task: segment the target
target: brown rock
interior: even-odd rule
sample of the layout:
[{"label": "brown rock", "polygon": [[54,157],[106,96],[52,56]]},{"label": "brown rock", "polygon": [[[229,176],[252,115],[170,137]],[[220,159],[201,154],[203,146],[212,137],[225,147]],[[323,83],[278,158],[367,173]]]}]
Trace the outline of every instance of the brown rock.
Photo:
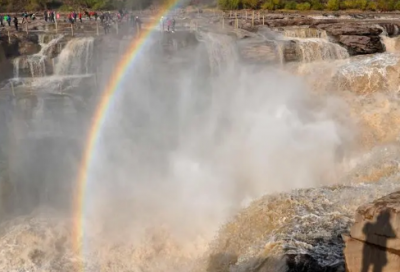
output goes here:
[{"label": "brown rock", "polygon": [[13,67],[9,60],[6,57],[3,46],[1,40],[0,43],[0,81],[7,79],[11,77],[12,77],[13,69]]},{"label": "brown rock", "polygon": [[373,271],[386,272],[396,272],[400,271],[400,191],[388,195],[358,208],[356,214],[355,222],[351,228],[350,236],[342,235],[346,246],[344,252],[347,270],[349,272],[369,272]]},{"label": "brown rock", "polygon": [[368,36],[348,35],[340,35],[339,39],[339,43],[346,47],[351,55],[367,54],[380,53],[385,51],[384,45],[383,45],[379,36]]},{"label": "brown rock", "polygon": [[35,54],[39,52],[41,48],[39,44],[28,41],[22,41],[19,46],[18,51],[20,55],[30,55]]},{"label": "brown rock", "polygon": [[377,200],[372,203],[361,206],[357,211],[355,221],[351,229],[350,234],[352,238],[396,251],[400,254],[400,190]]},{"label": "brown rock", "polygon": [[[368,272],[376,271],[383,272],[398,272],[400,267],[400,255],[391,252],[381,248],[352,238],[348,236],[343,236],[346,245],[344,251],[346,266],[348,272],[359,272],[363,271]],[[377,265],[376,270],[372,270],[374,265]]]},{"label": "brown rock", "polygon": [[239,55],[243,61],[250,63],[257,64],[279,63],[282,62],[291,62],[300,61],[300,55],[298,51],[298,47],[295,40],[288,40],[276,42],[270,41],[243,40],[238,42],[238,47]]},{"label": "brown rock", "polygon": [[302,18],[298,19],[285,19],[267,20],[265,24],[271,27],[280,27],[293,26],[308,25],[312,25],[314,21],[312,18]]},{"label": "brown rock", "polygon": [[271,42],[263,41],[248,41],[244,40],[243,42],[238,42],[238,47],[239,55],[243,61],[251,63],[264,63],[262,64],[271,63],[276,63],[279,61],[275,43]]},{"label": "brown rock", "polygon": [[0,36],[0,43],[3,48],[6,58],[11,58],[16,57],[22,55],[31,55],[39,52],[41,48],[38,42],[38,36],[35,34],[18,33],[10,34],[10,37],[6,36]]},{"label": "brown rock", "polygon": [[382,29],[382,28],[377,25],[370,24],[356,23],[338,23],[334,24],[319,24],[317,27],[326,31],[329,35],[333,36],[348,35],[371,36],[377,36],[381,34],[383,30]]},{"label": "brown rock", "polygon": [[394,36],[399,34],[399,24],[389,23],[380,23],[382,24],[378,24],[384,29],[385,29],[386,33],[390,36]]},{"label": "brown rock", "polygon": [[267,14],[266,16],[265,14],[265,19],[268,20],[272,20],[285,19],[285,16],[282,14]]}]

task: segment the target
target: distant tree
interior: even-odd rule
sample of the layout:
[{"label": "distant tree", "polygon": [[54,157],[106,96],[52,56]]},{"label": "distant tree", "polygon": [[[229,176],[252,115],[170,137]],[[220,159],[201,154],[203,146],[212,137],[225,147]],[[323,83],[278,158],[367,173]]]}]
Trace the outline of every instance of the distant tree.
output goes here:
[{"label": "distant tree", "polygon": [[370,1],[367,6],[367,10],[374,11],[376,11],[378,8],[378,6],[376,2]]},{"label": "distant tree", "polygon": [[377,9],[379,10],[386,11],[390,11],[394,10],[395,3],[394,0],[378,0],[377,3]]},{"label": "distant tree", "polygon": [[290,1],[285,3],[285,7],[283,7],[287,10],[294,10],[296,9],[296,5],[297,5],[295,1]]},{"label": "distant tree", "polygon": [[283,1],[279,0],[268,0],[262,4],[261,7],[263,9],[272,10],[276,10],[284,7],[284,5]]},{"label": "distant tree", "polygon": [[356,8],[359,9],[364,10],[366,9],[368,4],[367,0],[356,0]]},{"label": "distant tree", "polygon": [[268,0],[262,4],[261,7],[263,9],[270,10],[274,10],[274,4],[272,0]]},{"label": "distant tree", "polygon": [[296,5],[296,9],[299,10],[303,11],[308,10],[310,10],[311,6],[312,5],[308,2],[303,2],[305,3],[299,3]]},{"label": "distant tree", "polygon": [[311,9],[314,10],[322,10],[324,9],[324,5],[319,1],[321,0],[311,0]]},{"label": "distant tree", "polygon": [[340,6],[340,1],[338,0],[328,0],[327,4],[326,5],[327,9],[332,11],[336,11],[339,10]]},{"label": "distant tree", "polygon": [[257,0],[242,0],[242,4],[244,8],[257,9],[259,4],[259,1]]},{"label": "distant tree", "polygon": [[357,4],[356,1],[352,0],[345,0],[341,2],[340,3],[340,8],[343,9],[355,9],[357,8]]},{"label": "distant tree", "polygon": [[399,1],[397,2],[396,2],[394,7],[396,11],[397,10],[400,10],[400,1]]},{"label": "distant tree", "polygon": [[232,9],[238,9],[239,7],[240,1],[238,0],[218,0],[218,4],[220,8],[227,10]]}]

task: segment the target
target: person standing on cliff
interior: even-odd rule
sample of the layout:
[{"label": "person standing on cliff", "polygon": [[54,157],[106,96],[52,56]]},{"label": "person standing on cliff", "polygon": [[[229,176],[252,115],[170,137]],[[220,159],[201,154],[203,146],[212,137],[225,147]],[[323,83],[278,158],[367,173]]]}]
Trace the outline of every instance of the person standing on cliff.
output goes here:
[{"label": "person standing on cliff", "polygon": [[83,15],[81,11],[79,13],[79,18],[81,24],[82,22],[82,15]]},{"label": "person standing on cliff", "polygon": [[14,22],[14,25],[17,32],[19,30],[18,25],[18,19],[15,15],[13,22]]},{"label": "person standing on cliff", "polygon": [[50,17],[50,22],[53,22],[54,24],[55,20],[55,16],[54,11],[52,11],[51,10],[50,15],[49,19]]},{"label": "person standing on cliff", "polygon": [[7,19],[6,20],[8,24],[9,28],[11,25],[11,20],[12,20],[10,15],[7,15]]},{"label": "person standing on cliff", "polygon": [[141,28],[142,22],[138,16],[136,16],[135,19],[136,30],[139,34],[141,32]]},{"label": "person standing on cliff", "polygon": [[73,13],[69,13],[68,15],[68,19],[71,25],[72,24],[74,23],[73,14]]},{"label": "person standing on cliff", "polygon": [[44,14],[44,19],[46,23],[48,20],[48,11],[45,11]]},{"label": "person standing on cliff", "polygon": [[25,12],[23,12],[22,17],[23,17],[22,22],[22,24],[27,23],[28,23],[28,14],[25,10]]},{"label": "person standing on cliff", "polygon": [[3,21],[4,19],[3,15],[0,14],[0,26],[3,27],[4,27]]}]

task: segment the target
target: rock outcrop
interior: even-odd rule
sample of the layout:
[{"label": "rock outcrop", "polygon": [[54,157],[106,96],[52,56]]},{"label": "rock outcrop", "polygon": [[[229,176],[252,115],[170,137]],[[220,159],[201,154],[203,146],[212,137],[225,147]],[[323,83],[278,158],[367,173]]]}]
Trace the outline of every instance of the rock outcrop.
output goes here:
[{"label": "rock outcrop", "polygon": [[0,46],[3,50],[6,58],[11,58],[23,55],[31,55],[39,52],[41,48],[39,44],[38,37],[36,34],[16,33],[10,35],[10,37],[4,35],[0,36]]},{"label": "rock outcrop", "polygon": [[360,23],[338,23],[334,24],[321,24],[317,26],[317,28],[325,30],[329,35],[333,36],[348,35],[371,36],[376,36],[380,35],[383,31],[383,29],[377,25],[366,24]]},{"label": "rock outcrop", "polygon": [[[367,54],[380,53],[385,51],[385,48],[381,41],[381,39],[379,35],[383,33],[384,28],[376,24],[376,25],[369,24],[363,23],[336,23],[334,24],[320,24],[316,26],[319,29],[325,30],[327,34],[331,37],[337,42],[342,45],[348,50],[350,55],[356,55]],[[393,29],[394,32],[394,26]]]},{"label": "rock outcrop", "polygon": [[367,271],[374,266],[374,271],[389,272],[398,272],[400,268],[400,190],[381,198],[371,203],[362,206],[357,209],[355,222],[351,228],[350,235],[343,237],[346,245],[344,252],[346,261],[347,271],[352,272]]},{"label": "rock outcrop", "polygon": [[11,63],[10,63],[6,57],[4,50],[0,43],[0,81],[1,81],[7,78],[11,77],[13,71]]},{"label": "rock outcrop", "polygon": [[341,35],[339,38],[339,43],[346,47],[350,55],[357,55],[366,54],[381,53],[385,51],[385,48],[381,41],[380,36],[370,36],[348,35]]}]

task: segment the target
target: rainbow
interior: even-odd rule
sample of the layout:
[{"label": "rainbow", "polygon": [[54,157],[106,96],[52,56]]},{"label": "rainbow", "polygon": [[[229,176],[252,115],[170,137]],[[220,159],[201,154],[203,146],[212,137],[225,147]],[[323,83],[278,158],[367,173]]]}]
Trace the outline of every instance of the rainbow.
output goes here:
[{"label": "rainbow", "polygon": [[[84,203],[86,190],[91,163],[98,139],[101,133],[105,118],[107,114],[110,103],[115,93],[121,88],[121,84],[130,67],[135,64],[136,57],[140,54],[142,48],[149,36],[157,27],[159,22],[158,18],[167,14],[168,12],[179,4],[181,0],[173,0],[163,6],[155,16],[156,20],[139,34],[139,37],[133,40],[121,58],[109,81],[104,89],[99,103],[95,111],[88,134],[81,164],[79,169],[76,188],[73,203],[73,243],[74,251],[78,253],[83,258],[84,219]],[[83,260],[80,265],[79,271],[84,271]]]}]

